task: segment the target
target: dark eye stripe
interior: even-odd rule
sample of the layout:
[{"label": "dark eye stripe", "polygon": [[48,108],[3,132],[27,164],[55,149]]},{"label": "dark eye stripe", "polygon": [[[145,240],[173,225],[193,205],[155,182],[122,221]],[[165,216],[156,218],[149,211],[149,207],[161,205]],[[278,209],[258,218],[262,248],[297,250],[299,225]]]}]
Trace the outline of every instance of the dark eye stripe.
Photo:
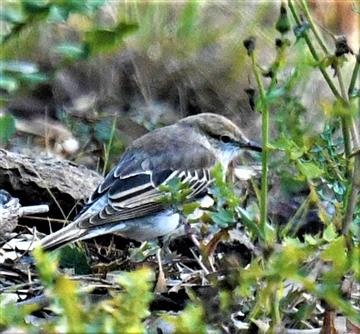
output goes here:
[{"label": "dark eye stripe", "polygon": [[210,137],[219,141],[221,141],[225,143],[236,143],[236,140],[229,136],[225,135],[218,135],[210,133],[209,134]]}]

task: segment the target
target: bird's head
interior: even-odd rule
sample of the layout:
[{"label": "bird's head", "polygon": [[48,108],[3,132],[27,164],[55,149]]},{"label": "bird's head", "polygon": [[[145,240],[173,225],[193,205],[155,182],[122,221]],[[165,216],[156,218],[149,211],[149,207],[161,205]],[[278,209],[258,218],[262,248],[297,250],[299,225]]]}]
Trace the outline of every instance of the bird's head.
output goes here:
[{"label": "bird's head", "polygon": [[245,149],[259,152],[263,151],[260,145],[248,139],[239,128],[239,127],[230,120],[222,115],[207,113],[203,113],[197,115],[188,117],[181,120],[180,123],[191,126],[202,135],[208,138],[212,145],[219,147],[227,147],[237,149]]},{"label": "bird's head", "polygon": [[196,132],[200,134],[205,141],[210,144],[215,153],[225,166],[226,165],[244,150],[251,150],[261,152],[262,150],[260,145],[248,139],[239,128],[239,127],[230,120],[222,115],[207,113],[204,113],[188,117],[181,120],[180,123],[187,126],[191,126]]}]

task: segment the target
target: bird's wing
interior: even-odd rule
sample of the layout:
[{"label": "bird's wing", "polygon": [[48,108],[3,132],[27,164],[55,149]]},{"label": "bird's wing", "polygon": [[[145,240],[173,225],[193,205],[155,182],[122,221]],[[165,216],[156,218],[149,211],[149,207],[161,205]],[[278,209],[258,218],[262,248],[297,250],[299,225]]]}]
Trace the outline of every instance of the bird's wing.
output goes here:
[{"label": "bird's wing", "polygon": [[76,220],[79,228],[87,228],[120,221],[142,217],[160,211],[165,208],[161,200],[165,196],[163,192],[159,190],[159,186],[168,184],[171,180],[176,179],[188,186],[189,192],[186,199],[191,200],[206,192],[207,188],[211,182],[211,177],[209,169],[203,168],[204,169],[184,170],[164,170],[159,172],[149,171],[140,173],[126,177],[122,177],[116,176],[116,169],[111,172],[90,199],[85,208]]},{"label": "bird's wing", "polygon": [[[106,177],[93,194],[89,201],[76,219],[80,228],[86,228],[113,222],[131,219],[145,216],[149,214],[161,211],[165,207],[161,200],[164,195],[159,189],[161,185],[166,184],[172,179],[177,178],[191,189],[189,200],[195,198],[206,189],[211,181],[209,169],[215,164],[215,156],[205,147],[200,144],[189,139],[189,133],[182,129],[172,131],[177,131],[176,139],[167,137],[169,133],[162,128],[140,138],[129,147],[117,165]],[[151,136],[157,136],[155,142]]]}]

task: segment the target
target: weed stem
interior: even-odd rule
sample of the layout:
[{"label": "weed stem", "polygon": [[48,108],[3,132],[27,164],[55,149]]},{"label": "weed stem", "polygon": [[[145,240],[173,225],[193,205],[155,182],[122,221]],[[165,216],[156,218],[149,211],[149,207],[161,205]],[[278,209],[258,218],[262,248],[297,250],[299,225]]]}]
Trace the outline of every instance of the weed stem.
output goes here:
[{"label": "weed stem", "polygon": [[260,205],[260,227],[263,234],[265,238],[265,242],[267,242],[266,228],[268,212],[268,162],[269,154],[268,150],[269,134],[269,109],[266,97],[266,94],[256,62],[254,52],[251,55],[252,64],[252,68],[256,81],[259,90],[260,100],[260,107],[262,115],[262,149],[263,147],[262,156],[262,173],[261,182]]},{"label": "weed stem", "polygon": [[[341,96],[336,87],[332,81],[323,65],[319,64],[319,68],[323,76],[332,92],[335,96],[336,98],[341,99]],[[304,38],[315,61],[318,62],[320,61],[320,57],[318,55],[314,46],[307,33],[305,31],[304,36]],[[288,0],[288,5],[293,16],[295,20],[296,24],[300,25],[302,23],[301,22],[297,14],[294,6],[292,2],[292,0]]]},{"label": "weed stem", "polygon": [[355,65],[350,82],[350,84],[348,89],[348,93],[349,95],[352,94],[353,91],[356,83],[358,79],[358,75],[360,67],[360,48],[356,57],[356,61]]},{"label": "weed stem", "polygon": [[311,15],[308,8],[307,4],[305,0],[301,0],[301,4],[305,15],[307,19],[311,29],[313,31],[314,35],[320,46],[326,55],[328,56],[330,53],[327,47],[315,25]]}]

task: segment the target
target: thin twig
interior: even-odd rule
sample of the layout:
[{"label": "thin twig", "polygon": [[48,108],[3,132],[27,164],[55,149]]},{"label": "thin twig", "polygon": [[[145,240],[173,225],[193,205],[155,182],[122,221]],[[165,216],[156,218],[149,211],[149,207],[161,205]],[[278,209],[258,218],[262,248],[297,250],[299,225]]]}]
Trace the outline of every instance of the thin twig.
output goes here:
[{"label": "thin twig", "polygon": [[259,91],[261,105],[262,121],[262,172],[261,181],[260,204],[260,222],[261,230],[265,238],[265,242],[268,242],[266,235],[266,228],[268,213],[268,164],[269,152],[268,148],[269,134],[269,110],[266,98],[266,94],[255,59],[254,52],[251,54],[252,68],[257,84]]},{"label": "thin twig", "polygon": [[65,224],[67,221],[68,220],[60,219],[53,218],[47,217],[31,216],[23,216],[23,218],[30,218],[34,220],[41,220],[48,221]]},{"label": "thin twig", "polygon": [[356,61],[355,65],[350,82],[348,90],[348,94],[350,95],[353,92],[356,82],[358,82],[358,75],[360,67],[360,50],[359,48],[358,53],[356,56]]},{"label": "thin twig", "polygon": [[107,145],[104,150],[104,160],[103,173],[103,177],[106,173],[107,167],[108,161],[109,163],[109,158],[112,145],[116,128],[117,116],[118,115],[115,115],[113,121],[110,136],[109,141]]},{"label": "thin twig", "polygon": [[301,4],[304,11],[304,13],[313,32],[316,39],[326,55],[329,55],[330,53],[318,30],[315,24],[309,11],[309,9],[305,0],[301,0]]},{"label": "thin twig", "polygon": [[300,219],[308,212],[311,199],[311,194],[309,194],[299,207],[294,214],[290,219],[284,228],[281,233],[282,238],[283,237],[287,236],[290,231],[291,231],[293,236],[296,232],[294,228]]},{"label": "thin twig", "polygon": [[206,275],[208,275],[210,272],[209,271],[204,264],[191,248],[190,247],[190,251],[201,268],[202,268]]},{"label": "thin twig", "polygon": [[60,204],[55,196],[51,190],[48,186],[45,181],[37,171],[35,168],[32,168],[33,173],[40,179],[45,182],[44,183],[45,189],[46,189],[50,196],[54,201],[64,219],[67,219],[66,215]]},{"label": "thin twig", "polygon": [[[319,69],[321,72],[329,87],[335,96],[337,98],[341,99],[341,96],[338,90],[334,84],[326,71],[323,66],[319,65]],[[313,44],[308,35],[305,31],[304,33],[304,38],[315,61],[318,62],[320,61],[320,58],[317,53],[315,48],[314,48]],[[297,14],[294,6],[292,2],[292,0],[288,0],[288,5],[293,16],[295,20],[296,24],[300,25],[302,23],[301,22]]]},{"label": "thin twig", "polygon": [[351,225],[353,221],[353,217],[358,199],[358,195],[360,192],[360,155],[355,156],[355,160],[352,178],[352,184],[350,184],[350,188],[348,192],[347,204],[345,208],[345,215],[342,230],[342,235],[347,235],[350,229]]}]

